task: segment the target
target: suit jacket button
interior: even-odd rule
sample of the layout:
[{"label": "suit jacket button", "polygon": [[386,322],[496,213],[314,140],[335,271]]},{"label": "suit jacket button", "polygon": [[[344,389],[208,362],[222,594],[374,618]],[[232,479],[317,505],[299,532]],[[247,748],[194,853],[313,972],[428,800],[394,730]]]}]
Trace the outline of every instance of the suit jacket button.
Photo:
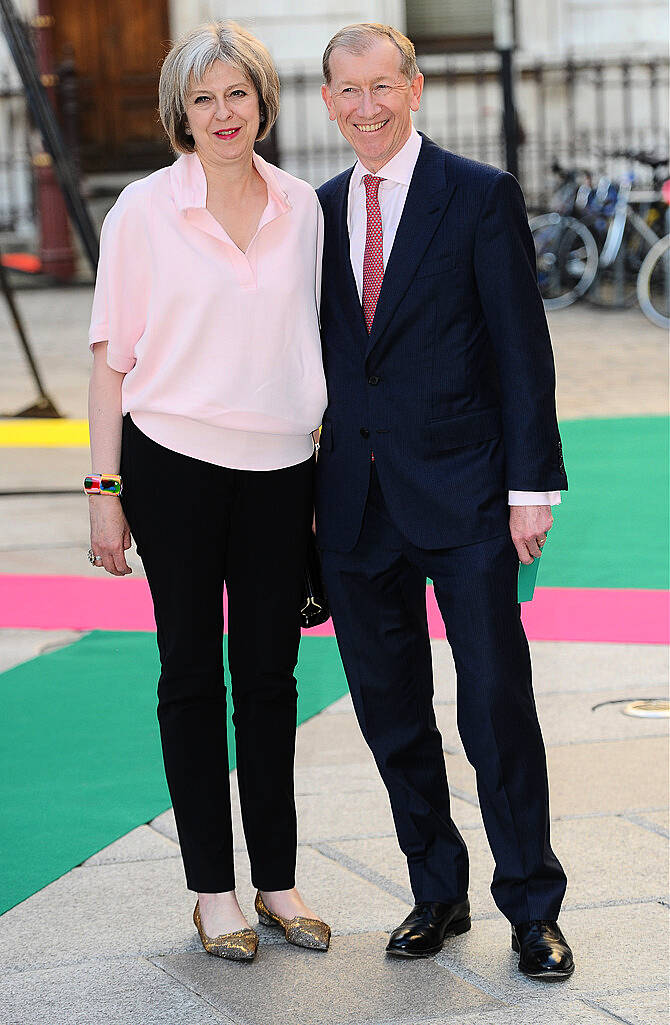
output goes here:
[{"label": "suit jacket button", "polygon": [[379,384],[381,379],[377,376],[373,375],[368,378],[368,384],[374,386]]},{"label": "suit jacket button", "polygon": [[360,436],[366,439],[370,437],[370,432],[367,428],[363,427],[360,428]]}]

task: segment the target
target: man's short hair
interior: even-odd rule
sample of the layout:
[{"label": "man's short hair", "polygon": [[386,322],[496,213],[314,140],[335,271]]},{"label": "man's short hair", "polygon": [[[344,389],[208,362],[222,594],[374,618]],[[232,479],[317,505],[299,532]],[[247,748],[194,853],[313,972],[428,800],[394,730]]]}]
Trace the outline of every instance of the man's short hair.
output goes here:
[{"label": "man's short hair", "polygon": [[243,72],[253,85],[258,96],[260,115],[260,124],[257,139],[263,139],[269,133],[278,116],[280,86],[276,69],[267,48],[248,31],[232,21],[217,21],[199,26],[178,40],[167,55],[161,69],[159,85],[159,114],[173,150],[177,153],[193,153],[194,140],[185,130],[185,117],[186,99],[192,82],[199,83],[211,66],[219,59]]},{"label": "man's short hair", "polygon": [[330,57],[335,48],[340,47],[353,54],[360,55],[367,51],[380,38],[388,38],[396,47],[401,54],[400,72],[411,83],[420,72],[416,59],[415,49],[412,41],[392,26],[376,23],[360,23],[347,26],[338,31],[330,40],[324,52],[322,64],[325,83],[331,86]]}]

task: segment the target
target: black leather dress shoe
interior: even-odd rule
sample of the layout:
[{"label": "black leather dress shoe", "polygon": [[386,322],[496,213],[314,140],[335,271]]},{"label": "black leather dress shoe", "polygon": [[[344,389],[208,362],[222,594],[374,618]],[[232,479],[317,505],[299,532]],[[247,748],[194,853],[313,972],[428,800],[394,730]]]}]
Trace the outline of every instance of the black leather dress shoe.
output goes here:
[{"label": "black leather dress shoe", "polygon": [[549,981],[564,979],[572,975],[575,967],[572,952],[556,921],[532,921],[512,926],[512,949],[520,954],[519,969],[524,975]]},{"label": "black leather dress shoe", "polygon": [[399,927],[393,931],[386,949],[387,953],[395,956],[411,958],[428,957],[440,951],[446,938],[464,933],[471,928],[470,908],[468,899],[458,904],[450,904],[437,902],[418,903]]}]

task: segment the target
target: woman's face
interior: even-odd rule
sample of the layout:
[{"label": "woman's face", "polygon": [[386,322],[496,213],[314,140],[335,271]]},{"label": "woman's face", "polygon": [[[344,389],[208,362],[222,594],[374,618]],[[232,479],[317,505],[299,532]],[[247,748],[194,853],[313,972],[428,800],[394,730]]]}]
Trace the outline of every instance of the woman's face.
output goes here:
[{"label": "woman's face", "polygon": [[192,82],[186,101],[186,121],[194,140],[196,152],[206,163],[225,163],[251,157],[251,152],[259,130],[260,120],[259,100],[255,87],[241,70],[218,59],[208,70],[200,82]]}]

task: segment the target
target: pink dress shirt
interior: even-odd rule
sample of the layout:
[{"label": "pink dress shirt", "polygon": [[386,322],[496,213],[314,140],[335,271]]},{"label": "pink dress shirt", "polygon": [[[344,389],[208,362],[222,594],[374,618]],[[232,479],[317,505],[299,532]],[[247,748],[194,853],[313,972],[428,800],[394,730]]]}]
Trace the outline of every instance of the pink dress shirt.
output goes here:
[{"label": "pink dress shirt", "polygon": [[293,465],[309,458],[313,450],[311,432],[319,426],[327,401],[320,346],[318,311],[322,241],[322,215],[316,194],[309,185],[253,155],[254,163],[267,185],[268,202],[247,252],[242,252],[206,208],[207,182],[198,155],[191,154],[125,188],[104,221],[88,345],[107,340],[107,364],[123,374],[122,408],[145,434],[168,449],[234,469],[271,470]]}]

